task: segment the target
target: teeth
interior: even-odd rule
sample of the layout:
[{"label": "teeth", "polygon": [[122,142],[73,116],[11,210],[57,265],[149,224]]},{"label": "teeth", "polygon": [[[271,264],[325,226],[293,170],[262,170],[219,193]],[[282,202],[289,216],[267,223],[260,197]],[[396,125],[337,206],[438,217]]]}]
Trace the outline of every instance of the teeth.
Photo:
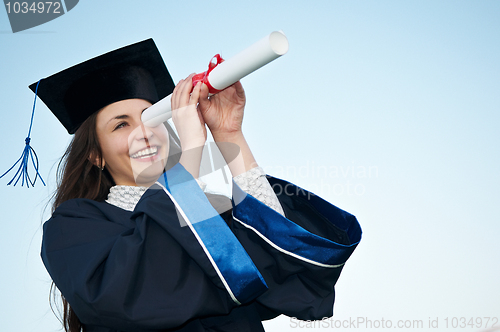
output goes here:
[{"label": "teeth", "polygon": [[158,147],[151,147],[139,151],[132,155],[130,156],[135,159],[140,158],[150,157],[156,155],[158,151]]}]

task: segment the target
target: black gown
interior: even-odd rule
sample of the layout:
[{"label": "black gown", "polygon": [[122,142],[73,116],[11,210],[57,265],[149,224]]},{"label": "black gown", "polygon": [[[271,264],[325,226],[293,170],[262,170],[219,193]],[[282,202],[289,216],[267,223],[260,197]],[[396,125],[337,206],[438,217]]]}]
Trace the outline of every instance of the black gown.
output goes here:
[{"label": "black gown", "polygon": [[305,320],[321,319],[333,315],[334,287],[343,266],[361,239],[361,229],[355,217],[312,194],[290,183],[272,177],[268,178],[284,210],[286,218],[233,185],[233,209],[219,215],[189,173],[179,163],[161,176],[157,183],[146,191],[132,213],[108,203],[82,199],[69,200],[60,205],[44,226],[41,257],[54,282],[71,306],[88,332],[143,331],[175,331],[190,332],[213,331],[263,331],[261,321],[283,314]]}]

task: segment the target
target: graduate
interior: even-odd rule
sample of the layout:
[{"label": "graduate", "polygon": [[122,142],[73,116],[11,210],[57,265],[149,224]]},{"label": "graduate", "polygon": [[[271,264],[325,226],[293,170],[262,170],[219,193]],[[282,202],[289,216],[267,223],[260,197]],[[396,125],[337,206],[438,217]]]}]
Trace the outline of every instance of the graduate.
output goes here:
[{"label": "graduate", "polygon": [[[200,332],[205,331],[264,331],[261,321],[283,314],[303,320],[316,320],[333,315],[334,287],[343,266],[361,239],[361,229],[355,217],[291,183],[266,175],[255,160],[242,132],[245,94],[240,81],[217,94],[209,96],[207,85],[198,82],[193,88],[192,75],[175,85],[153,41],[149,39],[107,53],[64,70],[30,86],[74,137],[60,163],[52,217],[44,223],[41,255],[46,268],[63,298],[65,330],[73,332],[162,331]],[[208,129],[211,133],[230,169],[233,179],[232,199],[204,192],[205,184],[198,179]],[[148,107],[171,93],[174,129],[167,122],[152,129],[141,123],[141,114]]]}]

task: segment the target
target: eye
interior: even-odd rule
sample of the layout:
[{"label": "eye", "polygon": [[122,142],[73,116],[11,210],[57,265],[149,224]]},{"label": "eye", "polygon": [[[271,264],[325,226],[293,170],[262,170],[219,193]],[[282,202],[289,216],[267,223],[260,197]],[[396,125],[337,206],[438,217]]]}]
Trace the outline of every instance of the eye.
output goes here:
[{"label": "eye", "polygon": [[118,129],[122,128],[128,125],[127,122],[121,122],[117,124],[113,130],[114,131]]}]

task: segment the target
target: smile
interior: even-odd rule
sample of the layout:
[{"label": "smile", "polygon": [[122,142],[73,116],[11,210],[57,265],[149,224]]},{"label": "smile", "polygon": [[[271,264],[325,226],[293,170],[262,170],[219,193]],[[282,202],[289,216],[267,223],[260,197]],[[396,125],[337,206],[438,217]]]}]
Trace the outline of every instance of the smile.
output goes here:
[{"label": "smile", "polygon": [[130,156],[131,158],[136,159],[148,158],[156,156],[158,152],[158,147],[156,146],[152,146],[154,147],[149,147],[139,151],[135,153]]}]

